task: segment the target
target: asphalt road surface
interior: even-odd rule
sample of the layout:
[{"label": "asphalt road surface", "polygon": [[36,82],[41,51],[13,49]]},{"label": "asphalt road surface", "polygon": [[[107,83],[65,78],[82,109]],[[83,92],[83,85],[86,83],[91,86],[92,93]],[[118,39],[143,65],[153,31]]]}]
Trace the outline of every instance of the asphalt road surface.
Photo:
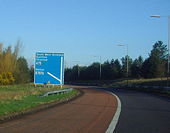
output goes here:
[{"label": "asphalt road surface", "polygon": [[118,123],[114,132],[115,133],[170,133],[170,98],[168,98],[160,96],[154,94],[150,94],[139,92],[127,90],[108,89],[104,89],[115,93],[119,98],[121,102],[121,111]]},{"label": "asphalt road surface", "polygon": [[112,95],[108,93],[102,91],[89,89],[84,89],[82,90],[86,93],[84,95],[69,103],[58,106],[30,115],[25,116],[22,118],[11,121],[1,124],[0,125],[0,133],[104,133],[107,129],[112,119],[117,108],[117,102],[116,98]]}]

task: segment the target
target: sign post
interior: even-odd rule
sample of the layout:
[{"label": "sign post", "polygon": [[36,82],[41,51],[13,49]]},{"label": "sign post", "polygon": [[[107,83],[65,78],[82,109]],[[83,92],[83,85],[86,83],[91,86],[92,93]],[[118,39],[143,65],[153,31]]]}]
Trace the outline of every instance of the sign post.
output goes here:
[{"label": "sign post", "polygon": [[63,85],[64,83],[64,53],[53,53],[37,52],[36,55],[35,60],[34,77],[34,84],[42,84],[47,85],[45,84],[59,85]]}]

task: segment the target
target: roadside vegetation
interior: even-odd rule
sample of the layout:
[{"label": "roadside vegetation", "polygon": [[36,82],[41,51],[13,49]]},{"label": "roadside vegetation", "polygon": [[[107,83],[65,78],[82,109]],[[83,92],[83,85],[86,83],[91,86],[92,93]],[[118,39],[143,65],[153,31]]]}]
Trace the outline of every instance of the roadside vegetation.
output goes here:
[{"label": "roadside vegetation", "polygon": [[152,79],[129,79],[128,82],[128,86],[127,84],[127,80],[121,80],[113,81],[108,84],[103,84],[104,87],[113,88],[122,88],[126,89],[137,90],[141,91],[150,92],[165,94],[170,96],[170,89],[166,88],[169,86],[169,80],[166,79],[168,78],[154,78]]},{"label": "roadside vegetation", "polygon": [[[149,86],[147,87],[151,86],[150,87],[154,86],[157,87],[155,86],[166,87],[167,85],[167,78],[153,78],[149,79],[129,79],[128,82],[128,86]],[[111,87],[126,86],[127,86],[127,79],[124,79],[120,80],[115,80],[111,82],[108,84],[106,85],[109,85]]]},{"label": "roadside vegetation", "polygon": [[64,89],[65,87],[62,88],[58,86],[49,86],[37,85],[36,87],[30,82],[33,82],[34,78],[34,68],[32,65],[30,68],[25,57],[21,56],[20,57],[20,52],[22,49],[22,42],[18,40],[16,44],[13,48],[12,46],[4,47],[4,44],[0,43],[0,120],[1,120],[6,116],[14,115],[37,107],[41,105],[53,102],[58,102],[62,100],[66,100],[75,96],[80,93],[76,90],[72,90],[67,93],[60,94],[58,95],[56,94],[45,97],[41,97],[38,95],[41,95],[49,91]]},{"label": "roadside vegetation", "polygon": [[0,89],[0,119],[3,115],[14,114],[19,112],[23,112],[39,105],[40,105],[52,102],[57,101],[68,99],[78,94],[78,92],[77,90],[73,90],[67,93],[60,94],[58,95],[56,94],[45,97],[40,97],[40,95],[45,93],[46,92],[55,90],[59,90],[61,89],[60,86],[54,86],[56,87],[50,86],[49,87],[37,86],[36,89],[33,85],[27,84],[23,85],[19,85],[1,86]]},{"label": "roadside vegetation", "polygon": [[[119,87],[123,86],[127,87],[127,79],[119,79],[115,80],[81,80],[69,82],[68,83],[72,84],[70,83],[81,85],[95,85],[108,87],[108,86],[113,88],[114,87]],[[135,85],[142,86],[154,86],[167,87],[167,78],[153,78],[147,79],[141,78],[139,79],[128,79],[128,86],[137,86]],[[170,81],[170,78],[169,79]]]},{"label": "roadside vegetation", "polygon": [[[167,51],[167,46],[160,41],[159,41],[154,44],[149,56],[145,59],[141,56],[134,60],[128,56],[121,58],[121,60],[117,59],[108,60],[101,64],[101,78],[100,75],[100,62],[95,62],[88,66],[80,66],[76,65],[71,68],[65,68],[65,79],[66,83],[88,83],[96,83],[96,85],[108,86],[110,87],[123,86],[127,85],[127,57],[128,59],[128,73],[129,85],[136,85],[161,86],[165,86],[170,85],[170,83],[167,83],[166,77],[170,75],[167,74],[167,58],[168,60]],[[19,54],[22,47],[22,42],[18,41],[13,49],[11,45],[4,49],[2,42],[0,45],[0,117],[5,115],[14,114],[20,112],[25,111],[40,105],[51,102],[56,101],[67,99],[76,95],[80,92],[74,90],[64,94],[58,95],[53,95],[46,97],[39,97],[39,95],[44,93],[50,91],[61,89],[60,87],[47,87],[39,86],[35,88],[35,87],[29,83],[34,81],[34,68],[29,66],[26,59]]]},{"label": "roadside vegetation", "polygon": [[[128,59],[128,79],[132,79],[128,82],[132,82],[134,84],[148,84],[158,86],[166,86],[167,84],[165,80],[167,76],[169,76],[167,72],[167,66],[168,58],[167,45],[163,44],[163,41],[159,41],[154,44],[152,49],[149,54],[148,58],[144,59],[142,58],[144,57],[140,56],[136,59],[133,60],[130,56],[121,58],[121,60],[117,59],[113,59],[109,62],[108,60],[101,64],[101,78],[100,75],[100,64],[99,62],[95,62],[93,63],[89,66],[80,66],[76,65],[71,68],[66,68],[65,73],[65,81],[69,83],[78,81],[81,82],[85,82],[90,80],[99,82],[100,83],[104,81],[105,82],[111,82],[109,81],[117,82],[117,84],[122,84],[126,83],[127,75],[127,57]],[[159,81],[157,80],[160,79]],[[170,87],[170,82],[169,85]]]},{"label": "roadside vegetation", "polygon": [[14,48],[11,47],[13,46],[9,46],[6,48],[4,48],[2,43],[0,43],[0,85],[5,85],[20,84],[27,83],[31,81],[31,70],[33,69],[29,69],[27,61],[24,57],[20,56],[20,52],[22,47],[22,45],[21,41],[17,41],[17,42]]}]

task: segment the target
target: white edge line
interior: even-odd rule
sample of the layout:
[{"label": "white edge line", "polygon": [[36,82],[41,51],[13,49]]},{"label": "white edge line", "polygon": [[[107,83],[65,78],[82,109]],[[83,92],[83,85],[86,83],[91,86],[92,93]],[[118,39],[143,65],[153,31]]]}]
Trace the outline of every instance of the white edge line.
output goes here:
[{"label": "white edge line", "polygon": [[108,128],[105,133],[113,133],[115,129],[118,122],[121,110],[121,102],[118,96],[111,92],[107,91],[106,92],[111,94],[116,97],[118,103],[116,113],[115,113],[111,122]]}]

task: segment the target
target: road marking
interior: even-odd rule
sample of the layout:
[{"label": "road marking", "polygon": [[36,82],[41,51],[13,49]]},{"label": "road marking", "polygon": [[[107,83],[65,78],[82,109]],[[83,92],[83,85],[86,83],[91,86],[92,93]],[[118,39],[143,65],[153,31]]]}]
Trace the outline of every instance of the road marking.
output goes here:
[{"label": "road marking", "polygon": [[117,123],[118,122],[121,110],[121,102],[118,96],[111,92],[107,91],[105,91],[111,94],[116,97],[118,103],[116,112],[108,128],[105,133],[113,133],[114,129],[115,130]]}]

